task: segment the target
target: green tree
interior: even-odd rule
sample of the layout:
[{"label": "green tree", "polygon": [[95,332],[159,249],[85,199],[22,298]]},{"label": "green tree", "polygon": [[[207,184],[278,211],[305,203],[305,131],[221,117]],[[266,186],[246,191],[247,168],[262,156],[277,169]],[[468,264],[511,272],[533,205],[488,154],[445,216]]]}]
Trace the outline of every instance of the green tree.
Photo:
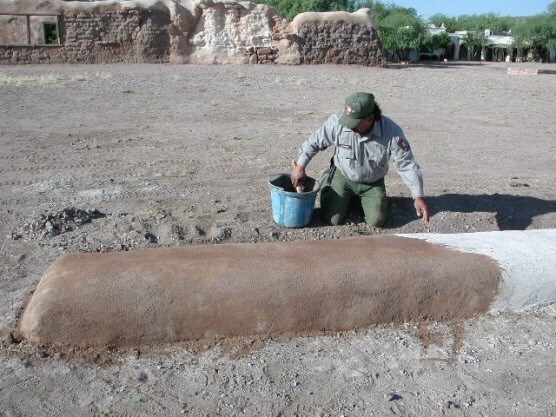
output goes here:
[{"label": "green tree", "polygon": [[445,33],[441,33],[430,36],[428,43],[428,47],[430,48],[431,52],[438,50],[442,50],[440,58],[446,57],[448,49],[452,44],[450,37]]},{"label": "green tree", "polygon": [[406,8],[390,3],[386,4],[376,0],[364,0],[354,3],[356,8],[369,8],[385,51],[391,56],[403,60],[408,59],[411,50],[415,50],[419,51],[426,44],[427,38],[427,30],[424,22],[418,15],[416,10],[412,8]]},{"label": "green tree", "polygon": [[413,8],[407,8],[391,3],[386,4],[378,0],[357,0],[351,4],[353,9],[368,8],[371,10],[371,14],[373,18],[377,24],[382,21],[391,14],[396,13],[406,14],[411,16],[418,17],[417,11]]},{"label": "green tree", "polygon": [[365,1],[355,3],[353,7],[357,9],[362,8],[369,8],[371,11],[371,15],[375,23],[377,24],[381,21],[388,15],[390,11],[389,6],[379,1],[373,0],[363,0]]},{"label": "green tree", "polygon": [[454,30],[462,30],[483,31],[486,29],[490,29],[494,31],[507,31],[512,27],[515,22],[515,18],[507,17],[501,17],[493,13],[487,13],[489,14],[473,15],[464,15],[458,16],[454,25]]},{"label": "green tree", "polygon": [[518,25],[514,28],[515,43],[517,47],[530,46],[533,50],[536,59],[542,58],[547,60],[549,51],[556,48],[556,19],[548,13],[544,13],[528,18],[522,23]]},{"label": "green tree", "polygon": [[469,52],[470,59],[474,60],[478,60],[481,56],[481,52],[482,48],[488,46],[489,40],[487,36],[482,32],[474,32],[470,31],[465,34],[462,40],[463,44],[465,45]]},{"label": "green tree", "polygon": [[388,14],[382,21],[378,23],[379,33],[384,49],[394,55],[400,60],[408,60],[409,54],[412,50],[420,51],[427,41],[427,31],[423,21],[419,17],[404,11],[395,10]]},{"label": "green tree", "polygon": [[556,15],[556,0],[553,0],[547,7],[548,13],[554,16]]},{"label": "green tree", "polygon": [[455,31],[456,25],[456,18],[445,16],[447,15],[441,14],[436,14],[431,16],[428,20],[429,23],[439,27],[443,24],[447,31],[447,32],[451,33]]}]

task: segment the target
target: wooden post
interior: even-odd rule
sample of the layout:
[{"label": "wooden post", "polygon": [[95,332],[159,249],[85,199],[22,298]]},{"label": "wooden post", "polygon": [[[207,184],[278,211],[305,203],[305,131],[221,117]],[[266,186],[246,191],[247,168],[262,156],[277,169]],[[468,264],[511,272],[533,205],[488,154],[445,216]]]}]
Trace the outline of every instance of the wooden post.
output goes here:
[{"label": "wooden post", "polygon": [[58,39],[58,44],[61,45],[62,43],[60,31],[60,24],[61,18],[60,20],[60,15],[57,15],[56,18],[56,27]]},{"label": "wooden post", "polygon": [[31,39],[30,22],[30,15],[26,15],[27,29],[27,44],[30,45],[31,45]]}]

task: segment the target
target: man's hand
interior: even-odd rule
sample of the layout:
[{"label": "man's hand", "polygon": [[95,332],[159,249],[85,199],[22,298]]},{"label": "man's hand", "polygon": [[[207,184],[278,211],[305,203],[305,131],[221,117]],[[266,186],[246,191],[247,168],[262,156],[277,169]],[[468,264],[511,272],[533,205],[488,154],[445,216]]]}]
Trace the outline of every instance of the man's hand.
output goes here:
[{"label": "man's hand", "polygon": [[427,224],[429,223],[430,213],[429,215],[429,210],[423,198],[421,197],[417,197],[414,201],[414,206],[419,217],[423,216],[423,222]]},{"label": "man's hand", "polygon": [[293,186],[297,188],[299,186],[301,186],[301,180],[302,180],[306,177],[305,168],[304,166],[300,165],[294,160],[292,162],[292,170],[291,177]]}]

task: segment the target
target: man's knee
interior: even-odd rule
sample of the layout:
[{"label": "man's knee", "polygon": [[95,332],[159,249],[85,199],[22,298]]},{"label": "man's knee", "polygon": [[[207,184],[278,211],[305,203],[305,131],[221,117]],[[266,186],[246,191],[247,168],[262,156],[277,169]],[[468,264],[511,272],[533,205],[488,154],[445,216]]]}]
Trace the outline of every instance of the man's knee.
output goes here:
[{"label": "man's knee", "polygon": [[341,224],[345,221],[346,215],[341,208],[337,205],[331,204],[325,200],[321,200],[321,206],[320,215],[323,221],[332,225],[336,226]]},{"label": "man's knee", "polygon": [[329,186],[325,186],[322,190],[320,195],[321,211],[320,210],[321,217],[325,222],[334,225],[341,225],[345,220],[349,203],[349,198],[339,195]]},{"label": "man's knee", "polygon": [[321,210],[321,217],[325,222],[330,224],[334,226],[337,226],[343,224],[345,220],[345,216],[343,216],[339,213],[335,213],[331,214],[327,213],[326,212],[325,210]]},{"label": "man's knee", "polygon": [[385,223],[387,216],[387,201],[385,196],[374,200],[371,204],[364,207],[365,221],[368,224],[373,227],[381,227]]},{"label": "man's knee", "polygon": [[372,227],[382,227],[386,220],[386,214],[384,213],[379,213],[381,214],[370,216],[366,216],[365,221],[368,224]]}]

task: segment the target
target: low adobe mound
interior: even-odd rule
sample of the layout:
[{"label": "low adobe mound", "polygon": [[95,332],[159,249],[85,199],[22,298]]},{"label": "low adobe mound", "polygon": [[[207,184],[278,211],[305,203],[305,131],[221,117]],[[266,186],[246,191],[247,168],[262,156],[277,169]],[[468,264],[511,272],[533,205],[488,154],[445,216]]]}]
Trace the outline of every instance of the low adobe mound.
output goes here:
[{"label": "low adobe mound", "polygon": [[414,239],[399,237],[362,237],[329,241],[215,245],[116,253],[68,255],[54,262],[45,274],[22,316],[20,327],[22,336],[31,342],[42,344],[86,346],[125,346],[239,335],[351,330],[375,323],[409,321],[426,317],[437,320],[464,319],[487,311],[496,294],[501,275],[499,267],[487,256],[460,252]]}]

